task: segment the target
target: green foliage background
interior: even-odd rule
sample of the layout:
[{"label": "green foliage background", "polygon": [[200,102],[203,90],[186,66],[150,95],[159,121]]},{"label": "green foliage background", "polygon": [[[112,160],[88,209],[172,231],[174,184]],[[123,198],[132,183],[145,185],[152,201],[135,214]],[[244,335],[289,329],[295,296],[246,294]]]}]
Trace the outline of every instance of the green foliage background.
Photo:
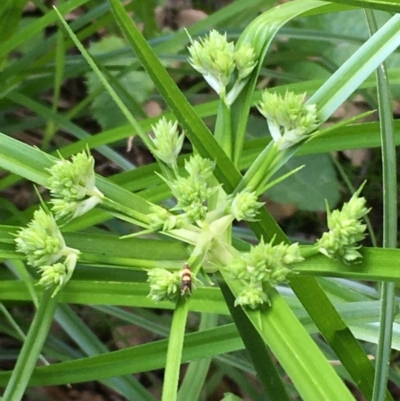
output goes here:
[{"label": "green foliage background", "polygon": [[[399,18],[390,16],[399,10],[398,2],[353,0],[329,3],[307,0],[297,0],[276,8],[273,1],[239,0],[223,8],[187,29],[192,36],[201,35],[213,27],[243,41],[250,37],[261,59],[269,48],[269,52],[235,105],[231,121],[238,148],[233,161],[228,158],[202,120],[211,121],[218,115],[218,103],[201,82],[180,92],[176,84],[196,75],[186,62],[188,38],[184,31],[158,31],[154,21],[154,2],[136,1],[123,6],[116,0],[104,2],[72,0],[59,3],[58,10],[64,17],[78,8],[85,11],[68,24],[92,55],[96,66],[115,93],[109,93],[83,57],[72,50],[74,45],[54,10],[38,1],[34,3],[43,15],[30,20],[23,14],[24,1],[5,1],[0,6],[0,60],[0,96],[0,167],[5,170],[1,177],[0,252],[4,267],[0,271],[1,331],[22,344],[14,370],[0,372],[0,385],[6,389],[2,399],[15,401],[31,391],[28,386],[43,386],[98,380],[131,401],[157,399],[133,373],[146,373],[149,380],[155,379],[150,372],[165,367],[179,369],[180,358],[165,361],[173,346],[182,348],[182,362],[190,362],[176,399],[181,400],[207,399],[225,374],[236,383],[240,394],[255,400],[279,399],[330,400],[353,400],[340,378],[357,385],[367,400],[393,400],[386,388],[386,368],[400,346],[400,338],[394,284],[399,278],[397,242],[396,163],[395,145],[400,141],[398,133],[390,137],[392,125],[397,133],[387,85],[396,100],[399,75],[397,48],[400,42]],[[156,267],[179,269],[188,256],[188,245],[165,237],[119,240],[119,236],[132,231],[132,226],[99,209],[77,219],[62,228],[68,245],[82,250],[82,260],[71,281],[55,299],[35,285],[36,273],[27,267],[13,245],[13,234],[29,221],[39,202],[32,190],[20,203],[25,178],[41,187],[58,152],[65,158],[89,146],[99,159],[119,171],[106,178],[98,177],[99,188],[109,197],[131,209],[132,213],[148,214],[149,201],[157,203],[170,199],[169,188],[153,173],[160,170],[156,164],[137,165],[118,150],[133,133],[137,135],[133,144],[139,145],[157,118],[146,118],[142,102],[153,99],[166,106],[164,115],[174,115],[186,132],[190,142],[201,155],[217,161],[215,177],[229,193],[240,183],[242,172],[266,146],[268,138],[260,120],[252,121],[246,131],[248,112],[261,95],[253,84],[272,79],[275,91],[305,92],[320,106],[324,121],[351,96],[360,94],[371,109],[379,109],[380,122],[361,122],[354,119],[337,124],[322,136],[303,145],[291,163],[312,165],[271,190],[270,197],[284,203],[291,201],[303,210],[322,211],[326,197],[332,207],[339,202],[339,190],[347,180],[341,168],[334,171],[331,160],[324,153],[349,149],[382,147],[382,176],[384,216],[382,227],[383,247],[363,248],[363,263],[348,267],[316,255],[298,265],[289,285],[274,294],[270,310],[250,312],[231,307],[235,284],[199,287],[186,307],[199,318],[190,324],[187,333],[178,313],[158,315],[157,309],[174,309],[174,304],[152,302],[148,297],[145,269]],[[83,305],[111,321],[110,325],[133,324],[155,334],[156,341],[112,351],[73,305]],[[285,240],[286,236],[265,209],[248,230],[238,230],[233,243],[240,249],[242,240],[252,236]],[[60,105],[65,82],[86,82],[87,94],[64,109]],[[379,9],[377,35],[371,40],[360,10],[348,10],[365,7],[369,9],[369,28],[373,31],[373,14]],[[31,326],[17,314],[20,303],[36,305],[35,316]],[[163,400],[173,401],[175,381],[165,381]],[[394,52],[387,64],[387,75],[374,76],[374,71]],[[400,381],[394,362],[389,369],[390,379],[398,386]],[[109,37],[91,45],[92,36],[103,29]],[[101,128],[94,134],[85,120],[94,119]],[[48,366],[34,367],[39,356],[53,362]],[[62,337],[49,329],[54,320],[62,328]],[[365,354],[377,353],[376,372]],[[143,36],[126,12],[134,12],[134,22],[144,24]],[[339,359],[342,364],[332,369],[327,360]],[[254,389],[252,377],[256,372],[261,388]],[[281,380],[288,373],[294,386]],[[274,365],[270,353],[279,360],[279,368]],[[391,17],[391,25],[378,29]],[[114,106],[119,98],[126,107]],[[231,353],[246,348],[248,354]],[[380,181],[371,171],[371,182]],[[267,11],[251,24],[260,11]],[[122,30],[125,39],[117,39]],[[361,183],[355,178],[349,184]]]}]

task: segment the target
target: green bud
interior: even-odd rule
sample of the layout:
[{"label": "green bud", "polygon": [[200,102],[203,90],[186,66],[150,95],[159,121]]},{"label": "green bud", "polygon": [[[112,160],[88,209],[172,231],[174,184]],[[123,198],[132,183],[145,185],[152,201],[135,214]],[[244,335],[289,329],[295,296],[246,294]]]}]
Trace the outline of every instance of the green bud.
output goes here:
[{"label": "green bud", "polygon": [[180,272],[171,272],[165,269],[160,268],[156,268],[148,271],[148,281],[150,285],[150,292],[148,296],[155,302],[166,301],[166,300],[176,302],[178,298],[180,293],[181,277]]},{"label": "green bud", "polygon": [[259,209],[264,203],[257,201],[257,196],[255,192],[251,192],[247,189],[237,194],[234,198],[233,198],[230,211],[234,218],[239,221],[243,220],[250,221],[255,221],[255,217]]},{"label": "green bud", "polygon": [[177,164],[177,158],[182,148],[184,140],[184,134],[179,135],[177,130],[178,124],[177,122],[173,123],[166,120],[165,117],[158,121],[156,125],[152,126],[154,138],[150,138],[154,144],[155,149],[152,150],[156,157],[164,162],[171,168],[176,168]]},{"label": "green bud", "polygon": [[308,134],[317,128],[318,124],[316,108],[316,104],[308,105],[304,105],[305,94],[301,95],[296,95],[292,92],[286,92],[284,97],[276,93],[271,93],[264,91],[262,95],[262,99],[257,107],[260,112],[267,120],[268,125],[273,141],[278,145],[279,149],[286,149],[306,138]]}]

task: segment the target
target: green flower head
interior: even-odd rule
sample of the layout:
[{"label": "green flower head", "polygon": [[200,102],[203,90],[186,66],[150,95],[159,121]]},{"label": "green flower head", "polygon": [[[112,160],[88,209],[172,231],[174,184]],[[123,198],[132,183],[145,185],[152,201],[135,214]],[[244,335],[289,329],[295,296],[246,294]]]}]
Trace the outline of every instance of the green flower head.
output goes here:
[{"label": "green flower head", "polygon": [[50,174],[47,183],[47,187],[52,195],[55,199],[51,201],[56,219],[65,218],[72,219],[86,212],[101,202],[103,195],[95,186],[94,162],[93,157],[86,152],[82,152],[73,156],[70,161],[63,159],[57,161],[51,168],[47,169]]},{"label": "green flower head", "polygon": [[208,211],[207,203],[210,197],[218,190],[219,186],[210,187],[208,181],[212,174],[215,163],[198,155],[195,155],[185,162],[185,168],[189,175],[186,177],[179,176],[173,180],[168,180],[162,177],[170,188],[174,197],[177,199],[177,205],[173,208],[176,210],[182,210],[186,215],[187,223],[198,223],[204,220]]},{"label": "green flower head", "polygon": [[200,155],[196,154],[191,156],[190,159],[185,161],[185,169],[188,173],[190,177],[197,180],[206,181],[210,177],[211,177],[215,167],[215,163],[209,159],[202,158]]},{"label": "green flower head", "polygon": [[29,265],[37,268],[41,275],[40,284],[46,286],[54,285],[58,286],[54,294],[69,280],[72,275],[80,253],[77,249],[67,247],[55,220],[51,214],[48,214],[42,209],[35,211],[33,219],[26,228],[21,229],[17,234],[15,239],[17,251],[25,254]]},{"label": "green flower head", "polygon": [[224,96],[226,87],[229,83],[233,72],[235,68],[234,57],[234,45],[232,42],[228,42],[226,35],[222,35],[213,29],[208,36],[198,41],[193,41],[188,50],[190,54],[189,62],[192,66],[195,69],[202,74],[208,83],[219,95]]},{"label": "green flower head", "polygon": [[232,199],[231,208],[230,212],[231,212],[235,219],[239,221],[243,220],[250,221],[254,221],[259,209],[263,204],[262,202],[258,202],[256,193],[246,189],[238,194]]},{"label": "green flower head", "polygon": [[246,307],[254,310],[258,308],[265,303],[270,304],[269,298],[260,285],[252,283],[243,288],[239,295],[236,298],[234,305],[239,306]]},{"label": "green flower head", "polygon": [[362,255],[356,250],[360,248],[358,244],[365,236],[366,225],[362,224],[360,220],[366,216],[370,210],[365,207],[366,202],[365,198],[359,196],[362,186],[352,197],[349,202],[344,204],[341,210],[335,210],[330,212],[327,204],[328,225],[329,231],[323,234],[323,236],[316,242],[319,252],[332,259],[341,261],[346,264],[359,261]]},{"label": "green flower head", "polygon": [[268,125],[273,141],[278,145],[279,149],[285,149],[290,147],[301,141],[307,137],[309,133],[316,129],[318,125],[317,113],[315,104],[308,105],[304,104],[305,94],[301,95],[296,95],[291,92],[286,92],[284,97],[276,93],[271,93],[264,91],[262,95],[262,99],[257,107],[260,112],[267,120]]},{"label": "green flower head", "polygon": [[166,301],[166,300],[176,302],[180,295],[181,277],[180,272],[171,272],[165,269],[160,268],[156,268],[148,271],[148,281],[150,285],[150,292],[148,296],[155,302]]},{"label": "green flower head", "polygon": [[256,55],[254,49],[250,43],[244,43],[236,49],[234,56],[235,58],[236,69],[238,70],[238,77],[240,81],[248,77],[255,67],[257,63]]},{"label": "green flower head", "polygon": [[184,139],[184,134],[179,135],[178,130],[178,122],[173,123],[166,120],[164,117],[152,127],[154,135],[151,139],[154,145],[154,149],[152,151],[156,157],[165,163],[171,168],[176,168],[177,164],[177,158],[182,148]]},{"label": "green flower head", "polygon": [[236,280],[240,281],[244,285],[236,301],[236,304],[254,309],[265,302],[269,303],[267,294],[262,290],[273,287],[286,280],[288,274],[292,272],[289,265],[302,261],[298,244],[283,244],[273,245],[274,238],[270,243],[265,243],[262,240],[259,245],[251,247],[250,253],[238,253],[230,265],[226,267],[227,272]]},{"label": "green flower head", "polygon": [[51,214],[47,214],[42,208],[34,212],[33,220],[29,223],[27,227],[20,230],[15,239],[17,251],[25,254],[30,265],[34,267],[38,267],[44,265],[52,264],[63,256],[66,245],[63,237],[58,227],[56,222]]},{"label": "green flower head", "polygon": [[79,252],[75,251],[76,252],[69,252],[63,263],[56,263],[50,266],[40,266],[38,270],[41,274],[41,278],[38,283],[38,284],[43,286],[47,288],[53,286],[57,286],[52,296],[55,296],[59,291],[71,278],[73,273],[79,256]]}]

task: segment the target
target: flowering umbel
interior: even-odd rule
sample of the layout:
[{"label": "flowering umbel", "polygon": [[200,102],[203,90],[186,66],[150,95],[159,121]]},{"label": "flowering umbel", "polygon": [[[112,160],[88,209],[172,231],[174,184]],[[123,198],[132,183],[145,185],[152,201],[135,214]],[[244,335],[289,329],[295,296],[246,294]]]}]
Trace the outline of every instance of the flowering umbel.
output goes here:
[{"label": "flowering umbel", "polygon": [[330,212],[327,204],[328,224],[329,231],[324,233],[322,237],[318,240],[316,244],[320,252],[326,256],[335,260],[338,260],[346,264],[354,262],[361,258],[361,254],[357,251],[360,247],[357,243],[362,240],[365,236],[366,225],[359,222],[370,210],[365,207],[366,201],[364,197],[359,197],[362,187],[357,191],[348,202],[344,204],[341,210],[335,210]]},{"label": "flowering umbel", "polygon": [[101,202],[104,196],[95,186],[94,161],[93,157],[85,151],[72,156],[71,161],[63,159],[59,160],[48,170],[50,174],[46,185],[54,199],[51,200],[52,205],[52,211],[57,219],[65,218],[67,220],[75,218],[87,212]]},{"label": "flowering umbel", "polygon": [[279,149],[285,149],[290,147],[307,137],[307,135],[317,128],[318,124],[316,105],[312,104],[308,105],[304,104],[305,94],[300,95],[296,95],[292,92],[287,91],[284,97],[276,93],[271,93],[265,90],[262,95],[262,99],[257,107],[260,112],[267,120],[268,125],[273,141],[278,145]]},{"label": "flowering umbel", "polygon": [[57,287],[53,295],[58,292],[61,287],[66,284],[71,277],[80,254],[79,250],[67,247],[55,220],[51,214],[47,213],[42,209],[35,211],[33,219],[26,228],[21,229],[17,234],[15,239],[17,251],[25,254],[29,265],[37,268],[41,275],[40,284],[46,287],[54,285]]}]

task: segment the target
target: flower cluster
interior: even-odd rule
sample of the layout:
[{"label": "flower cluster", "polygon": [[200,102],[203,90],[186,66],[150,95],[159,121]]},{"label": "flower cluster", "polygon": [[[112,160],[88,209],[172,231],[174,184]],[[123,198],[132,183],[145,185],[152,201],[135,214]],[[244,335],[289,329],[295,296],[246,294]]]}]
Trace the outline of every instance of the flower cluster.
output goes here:
[{"label": "flower cluster", "polygon": [[286,280],[286,276],[291,272],[288,265],[302,261],[303,259],[300,253],[298,244],[283,244],[273,245],[273,240],[269,243],[265,243],[262,240],[259,245],[252,247],[249,253],[240,253],[227,268],[227,270],[233,279],[240,281],[244,285],[234,304],[255,309],[264,303],[270,303],[266,291],[270,288],[275,286],[279,283]]},{"label": "flower cluster", "polygon": [[[193,155],[189,160],[185,162],[185,169],[189,175],[185,177],[178,176],[174,181],[165,180],[172,192],[173,196],[177,199],[177,204],[174,209],[183,211],[188,223],[204,221],[207,211],[207,202],[209,198],[218,188],[209,186],[209,180],[212,175],[215,163],[207,159],[202,158],[198,155]],[[157,216],[158,221],[161,216]]]},{"label": "flower cluster", "polygon": [[[255,51],[249,43],[244,43],[236,48],[232,42],[228,42],[226,35],[222,35],[213,29],[208,36],[198,41],[193,41],[188,49],[190,55],[189,62],[196,70],[202,74],[207,82],[228,105],[232,104],[239,94],[243,87],[243,83],[253,70],[257,63]],[[226,90],[227,86],[231,83],[234,72],[236,72],[236,78],[232,88],[227,97]]]},{"label": "flower cluster", "polygon": [[152,126],[154,137],[151,139],[154,145],[153,154],[160,160],[167,164],[170,168],[175,169],[177,166],[177,158],[182,148],[184,137],[183,133],[179,135],[177,128],[178,124],[177,122],[173,123],[163,118],[158,121],[156,125]]},{"label": "flower cluster", "polygon": [[148,271],[148,281],[150,285],[150,290],[149,297],[156,302],[165,301],[169,301],[176,302],[179,296],[180,292],[179,290],[181,285],[181,275],[179,271],[171,272],[165,269],[161,268],[155,268]]},{"label": "flower cluster", "polygon": [[260,112],[267,120],[268,126],[273,140],[280,149],[286,149],[306,138],[308,134],[317,128],[318,124],[317,113],[315,104],[308,105],[304,104],[305,94],[301,95],[296,95],[292,92],[286,92],[284,97],[276,93],[271,93],[264,91],[262,95],[262,99],[257,107]]},{"label": "flower cluster", "polygon": [[167,231],[194,223],[201,227],[203,221],[207,220],[209,226],[214,226],[218,219],[225,218],[228,214],[231,218],[231,222],[235,219],[239,221],[243,220],[254,221],[258,209],[264,204],[257,201],[257,197],[255,193],[246,189],[233,196],[226,197],[225,207],[221,207],[217,212],[209,213],[208,202],[211,196],[220,189],[220,185],[212,185],[210,179],[212,175],[215,163],[198,155],[193,155],[189,160],[185,162],[185,169],[188,174],[186,177],[179,176],[174,180],[171,181],[163,178],[172,191],[173,196],[177,199],[177,203],[173,210],[182,210],[184,213],[180,215],[173,215],[165,209],[157,206],[151,208],[150,221],[150,227],[155,230],[160,229]]},{"label": "flower cluster", "polygon": [[78,258],[80,254],[79,250],[67,247],[55,220],[51,214],[48,214],[42,209],[35,211],[33,219],[26,228],[21,229],[17,234],[15,239],[17,250],[25,254],[28,262],[31,266],[36,267],[41,274],[40,284],[46,287],[56,285],[57,287],[54,294],[58,292],[61,287],[66,284],[71,277],[75,268]]},{"label": "flower cluster", "polygon": [[257,196],[255,192],[251,192],[248,188],[237,194],[232,199],[231,207],[230,212],[237,221],[245,220],[248,221],[255,221],[255,217],[259,208],[264,204],[257,201]]},{"label": "flower cluster", "polygon": [[[254,221],[258,210],[264,204],[257,201],[256,194],[247,189],[231,196],[226,196],[221,189],[220,185],[215,185],[212,176],[215,163],[198,155],[193,155],[185,164],[185,170],[188,175],[184,177],[178,176],[173,180],[168,180],[163,178],[171,190],[177,201],[176,206],[171,210],[180,210],[184,213],[175,215],[166,209],[158,206],[152,206],[150,216],[150,230],[161,230],[179,235],[184,234],[187,241],[190,237],[196,246],[196,253],[206,255],[224,234],[234,219],[241,220]],[[178,281],[176,274],[160,269],[155,269],[148,272],[151,290],[150,297],[155,300],[175,300]],[[219,205],[217,209],[209,209],[210,197],[218,191]]]},{"label": "flower cluster", "polygon": [[341,210],[334,210],[332,213],[327,206],[328,222],[329,231],[324,233],[322,237],[316,243],[319,251],[326,256],[335,260],[338,260],[346,264],[354,262],[361,258],[361,254],[357,251],[360,247],[357,243],[365,238],[365,233],[366,225],[359,222],[370,210],[365,207],[366,201],[364,197],[358,197],[362,187],[352,197],[349,202],[344,204]]},{"label": "flower cluster", "polygon": [[53,198],[50,202],[52,203],[52,211],[57,219],[65,218],[67,220],[75,218],[87,212],[101,202],[104,196],[95,186],[94,161],[93,157],[87,152],[82,152],[72,156],[71,161],[63,159],[56,162],[48,171],[50,175],[47,182],[47,186]]}]

